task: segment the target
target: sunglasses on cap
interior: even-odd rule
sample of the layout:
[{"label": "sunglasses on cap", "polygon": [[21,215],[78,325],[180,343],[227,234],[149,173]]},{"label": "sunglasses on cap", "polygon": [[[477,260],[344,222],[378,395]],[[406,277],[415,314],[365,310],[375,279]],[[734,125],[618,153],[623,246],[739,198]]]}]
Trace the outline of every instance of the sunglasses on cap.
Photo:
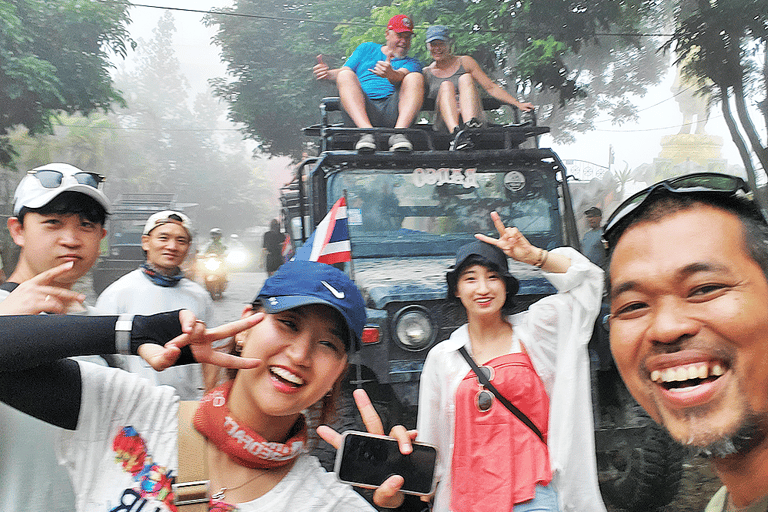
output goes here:
[{"label": "sunglasses on cap", "polygon": [[[30,170],[27,174],[35,177],[44,188],[53,189],[58,188],[62,184],[65,174],[59,171],[43,169],[44,170]],[[99,174],[91,172],[82,171],[66,175],[74,177],[77,183],[98,189],[101,183],[105,181],[105,177]]]},{"label": "sunglasses on cap", "polygon": [[[691,174],[665,180],[655,184],[633,195],[618,206],[610,216],[605,224],[603,240],[607,247],[616,243],[615,238],[623,231],[616,228],[627,224],[622,221],[630,219],[634,211],[642,211],[641,207],[658,191],[665,191],[675,194],[698,194],[710,196],[733,197],[741,197],[752,200],[750,188],[744,180],[736,176],[706,172]],[[761,215],[765,221],[764,216],[760,210]]]},{"label": "sunglasses on cap", "polygon": [[[494,400],[494,395],[491,391],[487,390],[480,379],[476,376],[480,390],[477,394],[475,400],[475,404],[479,412],[487,412],[492,407]],[[493,368],[488,366],[481,366],[477,369],[483,373],[487,380],[487,381],[491,381],[494,376]]]}]

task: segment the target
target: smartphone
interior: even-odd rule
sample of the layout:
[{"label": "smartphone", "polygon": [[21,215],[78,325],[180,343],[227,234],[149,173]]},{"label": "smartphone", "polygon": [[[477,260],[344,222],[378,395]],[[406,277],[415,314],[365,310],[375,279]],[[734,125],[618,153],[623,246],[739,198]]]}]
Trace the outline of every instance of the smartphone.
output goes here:
[{"label": "smartphone", "polygon": [[419,495],[428,495],[434,492],[435,482],[435,470],[437,451],[435,447],[424,443],[413,443],[413,452],[408,455],[401,455],[397,441],[392,438],[362,432],[348,431],[343,434],[341,446],[337,451],[335,463],[335,471],[340,481],[365,488],[378,488],[390,475],[400,475],[405,479],[401,492]]}]

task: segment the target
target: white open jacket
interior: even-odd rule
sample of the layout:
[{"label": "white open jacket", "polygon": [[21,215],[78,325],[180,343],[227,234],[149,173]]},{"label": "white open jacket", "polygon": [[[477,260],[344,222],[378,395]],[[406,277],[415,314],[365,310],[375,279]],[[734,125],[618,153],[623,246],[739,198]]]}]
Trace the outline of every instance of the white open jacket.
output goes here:
[{"label": "white open jacket", "polygon": [[[590,379],[590,364],[587,346],[600,308],[603,288],[603,271],[574,249],[560,248],[551,251],[569,257],[572,263],[566,273],[543,273],[559,292],[555,295],[546,297],[531,305],[529,309],[507,318],[513,327],[513,337],[524,345],[537,372],[544,384],[550,400],[548,442],[553,478],[552,484],[558,493],[561,512],[605,512],[598,485],[595,455]],[[450,511],[451,478],[450,469],[454,442],[455,410],[454,398],[459,384],[470,368],[457,350],[464,345],[471,354],[467,324],[429,351],[421,376],[418,419],[418,440],[438,446],[439,453],[437,476],[440,480],[434,502],[435,512]]]}]

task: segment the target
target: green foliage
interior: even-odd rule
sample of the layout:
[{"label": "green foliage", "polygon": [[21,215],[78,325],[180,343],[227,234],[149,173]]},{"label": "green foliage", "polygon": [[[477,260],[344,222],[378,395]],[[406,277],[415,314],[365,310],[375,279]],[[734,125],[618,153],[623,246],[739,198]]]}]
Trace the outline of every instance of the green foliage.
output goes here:
[{"label": "green foliage", "polygon": [[90,113],[97,110],[108,111],[112,103],[122,103],[122,97],[113,87],[109,71],[112,66],[108,59],[111,53],[122,57],[134,43],[129,37],[126,27],[130,20],[127,13],[128,4],[114,1],[85,2],[76,0],[60,0],[55,2],[42,0],[20,0],[11,2],[0,1],[0,105],[4,105],[0,113],[0,164],[10,165],[15,152],[7,136],[12,127],[22,125],[32,134],[52,131],[51,120],[56,113]]},{"label": "green foliage", "polygon": [[[539,105],[540,119],[552,126],[555,137],[564,142],[576,131],[590,130],[593,120],[603,112],[614,113],[616,122],[623,122],[637,115],[625,96],[644,93],[648,86],[657,83],[665,64],[663,57],[655,52],[654,41],[632,35],[604,36],[601,32],[631,33],[655,28],[663,13],[655,0],[589,0],[393,0],[387,4],[353,0],[316,0],[311,3],[284,4],[273,0],[238,0],[226,12],[270,17],[262,19],[209,15],[206,22],[219,28],[215,41],[221,48],[223,62],[227,63],[229,76],[214,82],[215,92],[229,103],[231,120],[245,124],[245,132],[271,154],[301,154],[302,147],[299,129],[319,121],[318,102],[322,96],[338,95],[334,86],[313,80],[311,70],[319,53],[330,67],[340,67],[356,46],[365,41],[383,42],[386,24],[392,14],[407,13],[414,19],[416,29],[410,54],[426,63],[430,60],[423,38],[427,26],[438,23],[452,27],[457,53],[472,55],[490,75],[513,94]],[[298,19],[314,20],[318,23],[294,21]]]},{"label": "green foliage", "polygon": [[[200,234],[215,226],[221,227],[228,233],[257,225],[266,225],[277,210],[277,183],[254,163],[238,131],[215,130],[225,115],[224,105],[216,100],[209,90],[192,99],[171,44],[176,30],[173,15],[167,12],[160,20],[149,41],[140,41],[137,49],[138,65],[129,71],[122,70],[115,74],[115,88],[124,91],[125,105],[107,114],[95,112],[88,116],[60,114],[51,120],[53,134],[41,133],[31,136],[26,129],[13,129],[10,138],[18,154],[16,161],[18,167],[25,170],[53,161],[63,161],[106,176],[105,191],[113,201],[122,193],[174,193],[180,203],[195,205],[188,209]],[[15,172],[5,189],[11,196],[20,177]],[[4,186],[0,174],[0,191]]]}]

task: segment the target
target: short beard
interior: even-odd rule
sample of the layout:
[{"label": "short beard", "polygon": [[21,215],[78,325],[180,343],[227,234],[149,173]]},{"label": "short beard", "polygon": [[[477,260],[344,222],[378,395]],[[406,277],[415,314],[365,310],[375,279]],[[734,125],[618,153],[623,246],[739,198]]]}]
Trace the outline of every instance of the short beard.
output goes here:
[{"label": "short beard", "polygon": [[745,456],[762,443],[768,436],[768,425],[766,425],[766,420],[751,412],[742,423],[735,433],[725,436],[705,446],[688,446],[694,455],[714,459],[719,459],[734,456]]}]

